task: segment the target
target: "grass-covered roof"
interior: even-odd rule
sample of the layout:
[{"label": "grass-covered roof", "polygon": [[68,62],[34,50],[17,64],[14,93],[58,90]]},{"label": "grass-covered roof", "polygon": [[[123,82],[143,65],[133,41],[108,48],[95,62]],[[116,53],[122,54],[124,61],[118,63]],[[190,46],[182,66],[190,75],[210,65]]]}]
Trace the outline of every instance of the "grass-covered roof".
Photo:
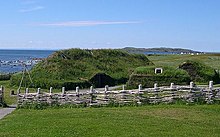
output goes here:
[{"label": "grass-covered roof", "polygon": [[[86,50],[78,49],[70,49],[66,50],[61,50],[56,52],[40,63],[34,67],[31,71],[31,75],[35,83],[39,83],[38,86],[46,86],[42,83],[53,83],[55,80],[57,83],[68,82],[79,82],[88,81],[94,76],[99,73],[104,73],[116,80],[127,79],[132,72],[136,67],[152,64],[145,55],[130,54],[122,51],[109,49]],[[15,80],[11,82],[16,84]],[[13,78],[15,79],[15,75]],[[46,84],[49,85],[51,84]]]},{"label": "grass-covered roof", "polygon": [[197,61],[188,60],[186,61],[181,64],[180,64],[179,68],[180,68],[186,71],[190,76],[192,81],[194,81],[200,83],[208,83],[208,81],[212,81],[211,80],[215,82],[215,83],[219,83],[220,82],[219,79],[220,81],[219,75],[213,68],[209,66]]}]

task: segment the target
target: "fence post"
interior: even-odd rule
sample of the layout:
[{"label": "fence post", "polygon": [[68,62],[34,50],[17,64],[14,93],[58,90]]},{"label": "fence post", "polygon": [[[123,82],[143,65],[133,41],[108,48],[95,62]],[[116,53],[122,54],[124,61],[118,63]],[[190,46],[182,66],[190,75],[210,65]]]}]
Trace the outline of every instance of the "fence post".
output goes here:
[{"label": "fence post", "polygon": [[125,91],[125,85],[122,85],[122,91]]},{"label": "fence post", "polygon": [[192,89],[194,86],[194,82],[190,82],[190,88]]},{"label": "fence post", "polygon": [[174,87],[174,83],[171,83],[170,88],[173,89]]},{"label": "fence post", "polygon": [[65,87],[62,87],[62,96],[66,94],[65,89]]},{"label": "fence post", "polygon": [[158,89],[158,84],[156,82],[154,85],[154,89]]},{"label": "fence post", "polygon": [[79,87],[77,85],[76,90],[76,95],[79,96]]},{"label": "fence post", "polygon": [[212,90],[213,88],[213,81],[209,81],[209,89]]},{"label": "fence post", "polygon": [[29,93],[29,89],[27,88],[26,87],[25,93],[28,94]]},{"label": "fence post", "polygon": [[52,87],[50,87],[49,94],[52,95]]},{"label": "fence post", "polygon": [[139,84],[138,87],[138,88],[139,93],[142,89],[142,84]]},{"label": "fence post", "polygon": [[37,90],[37,94],[40,94],[41,91],[40,90],[42,89],[38,88]]}]

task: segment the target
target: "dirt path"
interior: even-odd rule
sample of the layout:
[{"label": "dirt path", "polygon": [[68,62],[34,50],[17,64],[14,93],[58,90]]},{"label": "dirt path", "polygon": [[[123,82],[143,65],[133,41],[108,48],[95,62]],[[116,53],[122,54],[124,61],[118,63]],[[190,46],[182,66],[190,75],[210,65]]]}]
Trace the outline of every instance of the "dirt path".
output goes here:
[{"label": "dirt path", "polygon": [[13,106],[12,107],[4,108],[0,108],[0,119],[4,118],[4,117],[12,112],[17,108]]}]

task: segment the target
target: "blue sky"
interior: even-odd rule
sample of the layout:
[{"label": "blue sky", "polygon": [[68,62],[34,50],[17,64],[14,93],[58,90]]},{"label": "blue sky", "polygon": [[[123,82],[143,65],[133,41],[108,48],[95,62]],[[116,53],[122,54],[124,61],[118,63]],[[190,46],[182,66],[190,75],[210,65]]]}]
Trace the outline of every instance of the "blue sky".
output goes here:
[{"label": "blue sky", "polygon": [[160,47],[187,48],[195,50],[220,52],[220,0],[0,0],[0,49],[53,49],[76,48],[121,48],[129,46],[134,47],[145,47],[143,48]]}]

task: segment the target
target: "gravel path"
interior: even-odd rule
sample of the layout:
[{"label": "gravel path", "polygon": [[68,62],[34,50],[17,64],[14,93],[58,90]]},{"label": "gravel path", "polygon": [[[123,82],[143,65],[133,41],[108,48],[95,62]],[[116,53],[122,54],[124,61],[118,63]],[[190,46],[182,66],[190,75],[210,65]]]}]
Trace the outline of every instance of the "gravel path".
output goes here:
[{"label": "gravel path", "polygon": [[13,107],[10,107],[8,108],[1,108],[0,111],[0,119],[4,118],[4,117],[12,112],[17,108]]}]

